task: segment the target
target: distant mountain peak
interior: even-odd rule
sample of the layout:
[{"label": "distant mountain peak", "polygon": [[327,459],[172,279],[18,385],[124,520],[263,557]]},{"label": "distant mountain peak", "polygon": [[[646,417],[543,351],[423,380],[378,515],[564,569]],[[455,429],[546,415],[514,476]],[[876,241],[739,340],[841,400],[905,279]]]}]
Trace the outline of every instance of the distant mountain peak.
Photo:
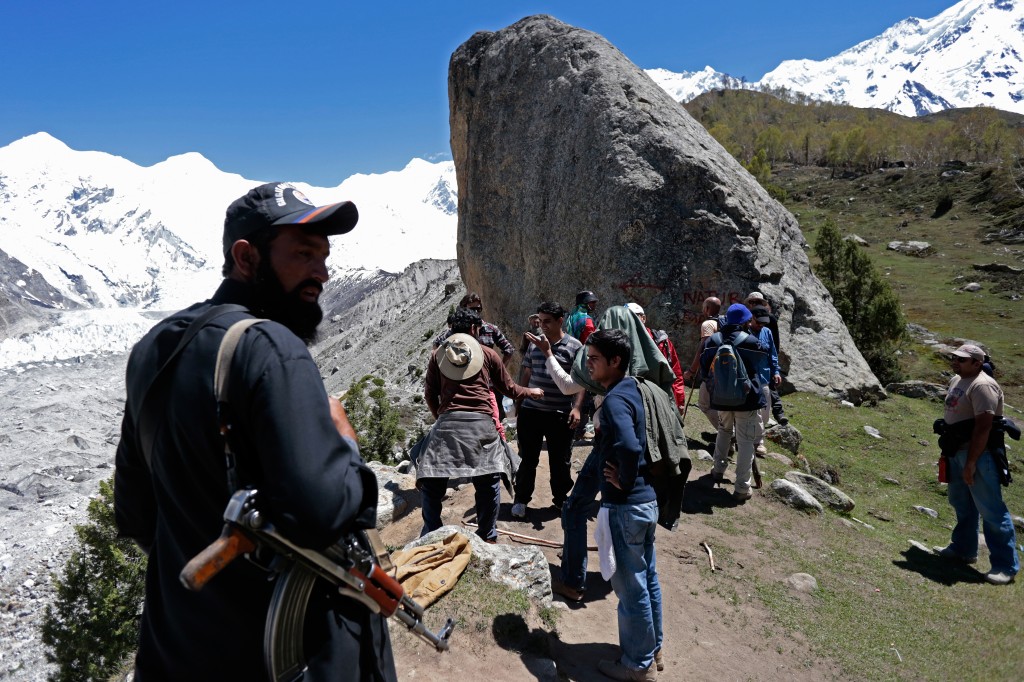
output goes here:
[{"label": "distant mountain peak", "polygon": [[[785,61],[755,83],[729,85],[734,88],[783,88],[821,100],[846,103],[863,108],[883,108],[908,116],[921,115],[955,107],[988,106],[1024,114],[1024,0],[962,0],[931,19],[910,17],[894,24],[876,37],[861,42],[835,56],[819,61],[804,59]],[[696,75],[715,71],[707,66],[703,72],[676,74],[661,69],[649,70],[648,74],[678,101],[687,101],[707,90],[722,88],[724,74],[718,74],[719,85],[709,78],[701,82]],[[680,88],[682,81],[693,87]]]}]

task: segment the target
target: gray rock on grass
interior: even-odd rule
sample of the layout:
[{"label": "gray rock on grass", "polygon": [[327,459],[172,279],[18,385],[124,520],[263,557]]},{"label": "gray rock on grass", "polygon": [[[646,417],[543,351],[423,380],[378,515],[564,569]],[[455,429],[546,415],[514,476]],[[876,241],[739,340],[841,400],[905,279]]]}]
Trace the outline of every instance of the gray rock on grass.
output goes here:
[{"label": "gray rock on grass", "polygon": [[475,530],[459,526],[447,525],[409,543],[404,549],[442,541],[454,532],[459,532],[469,537],[473,555],[479,559],[487,569],[490,580],[506,585],[514,589],[524,590],[530,599],[538,602],[545,607],[552,605],[551,577],[548,561],[540,549],[534,546],[507,545],[486,543],[476,535]]},{"label": "gray rock on grass", "polygon": [[943,401],[947,391],[945,386],[938,384],[916,380],[911,381],[889,383],[886,387],[886,391],[907,397],[917,399],[926,399],[936,401]]},{"label": "gray rock on grass", "polygon": [[887,249],[912,256],[923,257],[932,254],[932,247],[930,243],[922,241],[892,241],[887,244]]},{"label": "gray rock on grass", "polygon": [[912,508],[932,518],[938,518],[939,514],[936,510],[920,505],[916,505]]},{"label": "gray rock on grass", "polygon": [[799,448],[802,441],[802,433],[791,424],[785,425],[777,425],[770,428],[765,431],[765,438],[792,453],[794,456],[798,454]]},{"label": "gray rock on grass", "polygon": [[812,513],[823,513],[824,510],[820,502],[816,499],[805,489],[799,485],[784,479],[776,479],[769,486],[770,490],[780,497],[789,506]]},{"label": "gray rock on grass", "polygon": [[853,510],[855,503],[847,494],[818,477],[797,471],[790,471],[785,474],[785,479],[802,487],[818,501],[836,511],[843,512],[848,512]]},{"label": "gray rock on grass", "polygon": [[818,589],[818,584],[815,577],[806,573],[794,573],[785,579],[785,583],[793,590],[804,593],[812,593]]}]

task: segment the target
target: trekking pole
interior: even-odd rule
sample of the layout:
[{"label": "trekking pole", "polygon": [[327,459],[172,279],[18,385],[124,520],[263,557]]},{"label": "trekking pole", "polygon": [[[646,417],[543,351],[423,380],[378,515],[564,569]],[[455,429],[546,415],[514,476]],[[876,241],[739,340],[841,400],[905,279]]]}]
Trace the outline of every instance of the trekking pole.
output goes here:
[{"label": "trekking pole", "polygon": [[689,393],[688,392],[686,403],[685,401],[683,412],[681,417],[681,421],[685,426],[685,420],[689,405],[692,400],[693,391],[692,387]]}]

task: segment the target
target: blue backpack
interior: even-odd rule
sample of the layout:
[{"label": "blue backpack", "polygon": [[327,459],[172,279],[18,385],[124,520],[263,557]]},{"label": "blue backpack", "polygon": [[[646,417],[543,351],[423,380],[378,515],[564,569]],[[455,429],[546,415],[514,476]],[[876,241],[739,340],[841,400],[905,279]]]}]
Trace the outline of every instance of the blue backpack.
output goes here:
[{"label": "blue backpack", "polygon": [[708,383],[711,404],[729,407],[738,407],[744,405],[753,387],[744,364],[735,346],[742,344],[749,335],[744,332],[738,332],[735,338],[734,344],[727,343],[721,332],[716,332],[710,339],[711,343],[717,343],[718,347],[711,362],[708,374]]}]

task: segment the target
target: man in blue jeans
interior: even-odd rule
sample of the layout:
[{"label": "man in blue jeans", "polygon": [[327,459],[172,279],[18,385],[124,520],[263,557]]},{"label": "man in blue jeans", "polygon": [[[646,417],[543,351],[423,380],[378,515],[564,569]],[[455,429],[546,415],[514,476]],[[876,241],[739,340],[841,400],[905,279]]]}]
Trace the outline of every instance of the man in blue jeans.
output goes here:
[{"label": "man in blue jeans", "polygon": [[662,598],[656,567],[654,539],[659,513],[655,491],[649,482],[645,417],[642,398],[634,380],[625,378],[632,351],[628,336],[620,329],[606,329],[592,333],[586,342],[587,367],[592,380],[608,390],[601,408],[601,433],[593,451],[598,454],[603,478],[601,482],[602,507],[598,522],[599,528],[606,520],[615,562],[611,583],[619,602],[617,611],[621,657],[616,661],[600,660],[598,669],[610,678],[618,680],[655,680],[661,659],[662,635]]},{"label": "man in blue jeans", "polygon": [[[1020,566],[1013,523],[1002,497],[998,470],[990,447],[990,438],[995,420],[1003,416],[1003,391],[995,380],[981,370],[986,355],[981,348],[973,344],[964,344],[952,353],[952,367],[956,375],[951,381],[945,401],[944,420],[948,431],[957,435],[952,447],[943,446],[943,456],[947,456],[948,499],[956,514],[957,519],[949,546],[933,548],[941,556],[971,564],[976,562],[978,553],[978,526],[980,513],[986,544],[990,552],[991,569],[984,577],[990,584],[1003,585],[1013,582]],[[967,420],[973,420],[972,429]]]}]

